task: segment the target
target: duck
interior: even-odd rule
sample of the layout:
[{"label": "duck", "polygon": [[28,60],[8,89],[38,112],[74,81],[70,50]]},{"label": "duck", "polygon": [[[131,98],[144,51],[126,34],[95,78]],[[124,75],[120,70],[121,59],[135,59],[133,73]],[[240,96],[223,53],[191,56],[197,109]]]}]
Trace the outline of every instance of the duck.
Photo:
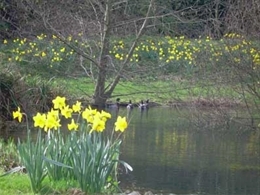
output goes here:
[{"label": "duck", "polygon": [[131,100],[129,100],[129,102],[127,106],[125,107],[129,110],[133,109],[133,105]]},{"label": "duck", "polygon": [[146,100],[145,103],[142,99],[139,105],[139,107],[142,111],[144,109],[148,109],[149,105],[149,100]]},{"label": "duck", "polygon": [[115,103],[114,104],[110,104],[109,103],[108,108],[113,109],[119,109],[120,105],[120,98],[117,98]]}]

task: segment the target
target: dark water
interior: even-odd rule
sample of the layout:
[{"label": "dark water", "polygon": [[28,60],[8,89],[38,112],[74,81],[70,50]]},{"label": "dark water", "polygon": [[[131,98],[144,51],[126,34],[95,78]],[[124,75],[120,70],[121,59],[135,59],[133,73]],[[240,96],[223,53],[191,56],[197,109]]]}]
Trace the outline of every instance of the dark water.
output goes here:
[{"label": "dark water", "polygon": [[[151,108],[147,111],[141,112],[136,108],[130,115],[131,121],[130,125],[126,133],[122,148],[121,159],[129,163],[134,168],[133,172],[121,175],[122,186],[127,186],[130,188],[156,192],[182,194],[244,194],[242,195],[260,194],[260,132],[256,129],[249,128],[250,124],[245,120],[235,111],[230,111],[217,110],[207,111],[183,109],[182,110],[170,108]],[[120,110],[120,114],[125,114],[126,110]]]}]

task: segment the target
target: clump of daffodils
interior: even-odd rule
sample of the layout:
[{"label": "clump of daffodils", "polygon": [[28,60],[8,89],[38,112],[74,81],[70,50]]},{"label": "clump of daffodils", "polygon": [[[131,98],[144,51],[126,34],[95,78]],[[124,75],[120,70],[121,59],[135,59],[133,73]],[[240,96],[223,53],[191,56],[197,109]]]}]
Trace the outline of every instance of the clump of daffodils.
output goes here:
[{"label": "clump of daffodils", "polygon": [[[68,180],[66,179],[76,180],[82,191],[88,193],[101,193],[106,188],[112,184],[118,184],[117,176],[118,164],[122,164],[128,170],[132,171],[132,167],[125,162],[119,159],[119,153],[121,142],[120,136],[113,136],[114,130],[111,136],[104,137],[102,133],[106,128],[106,121],[111,118],[111,114],[107,112],[94,109],[89,106],[84,108],[78,100],[72,105],[66,104],[66,98],[58,96],[53,100],[53,106],[48,113],[36,113],[33,117],[34,127],[39,128],[36,140],[32,141],[31,132],[28,127],[27,135],[27,139],[18,143],[18,149],[21,160],[28,173],[31,183],[32,190],[36,193],[41,192],[43,179],[47,176],[53,181],[57,181],[61,179]],[[114,129],[116,131],[124,132],[128,125],[125,117],[118,116]],[[60,132],[60,128],[64,123],[62,118],[66,118],[67,124],[67,129],[73,132],[66,136],[63,136]],[[13,112],[13,118],[21,122],[25,114],[21,112],[21,107]],[[48,136],[41,137],[42,130],[48,133]],[[74,131],[80,132],[76,134]]]},{"label": "clump of daffodils", "polygon": [[[102,110],[101,112],[91,108],[91,105],[84,109],[82,107],[81,102],[77,101],[71,106],[66,104],[66,98],[58,96],[53,100],[53,108],[47,113],[37,113],[33,118],[34,123],[34,127],[38,127],[42,129],[46,132],[50,130],[56,130],[61,127],[61,117],[68,119],[72,119],[68,125],[67,123],[67,128],[72,131],[78,131],[79,125],[72,116],[75,114],[81,115],[82,119],[86,120],[86,121],[91,128],[90,133],[94,131],[99,132],[103,132],[106,127],[106,121],[111,118],[111,114]],[[125,117],[118,116],[117,120],[115,123],[115,131],[119,131],[124,132],[128,125],[127,121]],[[23,114],[21,112],[20,106],[17,110],[13,112],[13,118],[16,119],[21,123]]]}]

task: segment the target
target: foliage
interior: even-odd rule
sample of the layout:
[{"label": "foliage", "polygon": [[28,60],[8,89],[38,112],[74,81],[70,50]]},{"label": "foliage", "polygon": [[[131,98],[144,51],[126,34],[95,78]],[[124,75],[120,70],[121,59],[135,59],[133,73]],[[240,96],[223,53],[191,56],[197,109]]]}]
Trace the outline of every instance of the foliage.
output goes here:
[{"label": "foliage", "polygon": [[[36,193],[42,191],[42,182],[47,175],[51,180],[56,181],[64,179],[73,180],[77,181],[82,191],[90,193],[100,193],[105,191],[109,186],[114,188],[117,183],[117,172],[118,164],[121,163],[128,169],[133,169],[126,163],[119,160],[120,148],[121,143],[120,134],[114,134],[114,130],[123,132],[127,127],[127,122],[125,117],[118,116],[115,127],[110,136],[102,134],[106,127],[106,123],[107,119],[112,118],[110,114],[104,111],[98,111],[89,107],[82,110],[81,102],[77,102],[71,106],[66,104],[66,98],[58,96],[52,101],[55,106],[47,113],[38,113],[33,117],[34,127],[39,127],[38,135],[36,140],[31,139],[31,131],[29,127],[27,131],[28,135],[26,141],[18,143],[18,150],[21,157],[22,163],[25,167],[30,179],[33,192]],[[18,107],[18,111],[13,112],[13,117],[18,119],[24,115]],[[62,134],[61,129],[63,128],[70,130],[70,134],[66,135]],[[66,126],[61,125],[63,119],[66,121]],[[42,131],[43,130],[48,133],[43,137]]]},{"label": "foliage", "polygon": [[0,139],[0,168],[4,170],[5,171],[7,171],[19,165],[20,163],[19,154],[18,156],[17,148],[13,140],[11,139],[10,139],[6,142],[2,139]]},{"label": "foliage", "polygon": [[[253,0],[250,4],[244,2],[217,0],[178,0],[174,1],[168,0],[155,0],[154,11],[154,18],[147,34],[155,36],[162,35],[167,35],[176,36],[185,35],[189,37],[195,37],[212,34],[215,38],[224,34],[222,33],[233,31],[246,33],[252,35],[257,34],[259,23],[258,17],[259,7],[259,1]],[[38,1],[25,1],[13,0],[11,1],[4,1],[0,3],[0,16],[2,20],[0,24],[0,39],[11,37],[18,35],[34,35],[45,30],[46,23],[52,22],[52,26],[58,31],[69,34],[77,32],[78,29],[83,29],[89,37],[98,32],[97,25],[104,12],[104,6],[102,1],[88,2],[90,1],[79,1],[76,3],[72,0],[64,2],[58,6],[55,2],[48,0],[44,2]],[[113,7],[116,11],[112,12],[113,30],[114,36],[134,34],[136,26],[139,25],[140,18],[143,18],[146,12],[149,0],[138,1],[134,0],[130,2],[117,2],[113,3]],[[45,22],[39,22],[42,18]],[[238,17],[242,15],[245,19]]]},{"label": "foliage", "polygon": [[[51,70],[55,71],[53,73],[59,74],[69,72],[71,71],[72,66],[68,66],[67,61],[71,62],[75,60],[75,54],[73,50],[69,48],[64,46],[64,45],[56,36],[52,36],[51,39],[46,35],[42,34],[38,35],[36,39],[31,41],[25,38],[21,39],[18,38],[13,40],[12,47],[8,47],[8,44],[6,40],[3,42],[7,47],[4,48],[4,51],[7,55],[6,62],[10,61],[19,62],[20,66],[24,67],[22,73],[28,73],[33,74],[37,73],[46,74]],[[72,37],[68,37],[68,41],[71,41]],[[33,72],[34,69],[37,72]]]},{"label": "foliage", "polygon": [[[183,36],[177,37],[167,37],[159,39],[152,37],[144,37],[135,49],[133,56],[130,61],[129,71],[139,68],[142,76],[142,69],[151,73],[157,69],[160,72],[166,74],[192,70],[193,73],[199,69],[207,70],[211,65],[222,68],[227,60],[231,58],[230,64],[245,63],[252,64],[254,70],[260,64],[259,43],[253,42],[238,34],[230,33],[232,34],[226,34],[224,38],[219,40],[214,40],[209,37],[198,39],[188,39]],[[80,70],[79,66],[75,68],[75,60],[79,60],[79,56],[70,48],[62,42],[55,36],[47,37],[47,35],[41,34],[35,40],[19,39],[15,39],[10,45],[5,39],[4,44],[7,45],[1,49],[6,53],[5,59],[8,61],[15,61],[23,66],[28,67],[29,73],[34,68],[39,73],[47,73],[51,71],[51,75],[56,74],[72,74],[74,70]],[[126,53],[129,47],[130,40],[123,41],[123,39],[113,40],[113,45],[109,51],[113,59],[115,67],[120,66],[120,63],[124,61],[126,57]],[[67,40],[76,47],[82,47],[86,49],[94,46],[83,43],[79,44],[82,41],[80,35],[76,37],[68,36]],[[95,77],[95,69],[85,65],[86,72],[94,74],[90,77]],[[92,51],[92,57],[98,54],[94,51]],[[112,71],[110,75],[112,77],[114,73]]]},{"label": "foliage", "polygon": [[[239,96],[243,95],[241,91],[245,90],[249,87],[250,96],[256,94],[258,96],[257,86],[259,80],[258,76],[260,55],[260,45],[258,41],[248,39],[239,34],[231,33],[218,40],[208,37],[197,39],[190,39],[183,36],[177,37],[143,37],[135,49],[129,64],[121,76],[123,81],[134,80],[140,88],[131,90],[132,86],[128,87],[130,93],[135,93],[137,89],[140,93],[145,93],[148,83],[154,84],[154,81],[173,81],[171,89],[166,89],[176,93],[184,87],[191,86],[186,93],[196,97],[198,93],[203,96],[207,90],[211,90],[209,85],[213,85],[218,82],[216,92],[220,94],[221,86],[226,89],[227,83],[232,87],[243,83],[244,89],[234,90],[239,92]],[[97,69],[86,60],[81,58],[70,48],[71,45],[77,47],[81,48],[94,57],[98,54],[95,48],[95,42],[83,41],[86,39],[80,34],[73,36],[67,36],[66,39],[70,45],[65,44],[55,36],[49,36],[42,34],[35,39],[25,39],[5,40],[2,45],[3,57],[6,63],[15,63],[27,74],[32,74],[33,67],[37,64],[35,71],[45,76],[52,77],[60,73],[64,74],[62,67],[67,67],[67,74],[74,77],[70,79],[61,77],[57,78],[53,78],[46,82],[35,81],[41,79],[39,76],[33,83],[43,83],[40,92],[44,93],[39,97],[35,97],[38,103],[40,98],[44,107],[50,108],[48,96],[50,85],[56,88],[65,87],[74,94],[75,91],[80,94],[90,98],[94,88]],[[121,65],[126,57],[126,53],[134,37],[127,38],[115,38],[111,43],[110,54],[113,66],[109,67],[108,85],[116,74],[115,70],[120,69]],[[114,94],[122,95],[126,89],[120,85],[116,87]],[[182,78],[182,82],[176,82],[174,78]],[[82,67],[88,78],[83,78]],[[198,88],[203,88],[203,91],[198,92]],[[28,80],[34,77],[27,75]],[[21,63],[28,60],[27,64]],[[74,62],[82,62],[80,65]],[[56,59],[62,60],[57,63]],[[194,91],[189,92],[193,87]],[[31,49],[31,53],[26,52]],[[35,84],[34,88],[38,88]]]},{"label": "foliage", "polygon": [[30,130],[28,130],[28,136],[26,141],[21,143],[20,141],[18,144],[18,149],[22,164],[24,165],[28,174],[33,192],[36,193],[40,192],[42,188],[42,183],[44,179],[47,175],[45,167],[45,162],[41,159],[44,154],[45,147],[46,148],[44,139],[42,139],[41,135],[41,131],[39,131],[39,133],[35,142],[32,140]]},{"label": "foliage", "polygon": [[13,96],[13,90],[12,92],[13,87],[16,83],[14,78],[12,75],[4,73],[0,73],[0,103],[1,101],[0,110],[0,118],[6,120],[10,120],[11,118],[11,112],[15,105],[16,101],[14,97]]}]

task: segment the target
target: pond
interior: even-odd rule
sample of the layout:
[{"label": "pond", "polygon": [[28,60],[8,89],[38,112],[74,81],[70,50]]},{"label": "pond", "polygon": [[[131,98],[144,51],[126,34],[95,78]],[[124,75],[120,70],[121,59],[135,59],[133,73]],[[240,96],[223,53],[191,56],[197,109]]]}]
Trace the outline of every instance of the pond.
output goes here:
[{"label": "pond", "polygon": [[[133,168],[133,172],[123,173],[120,177],[123,186],[134,189],[163,193],[186,194],[241,194],[245,195],[260,194],[260,141],[259,137],[260,133],[257,129],[251,129],[249,120],[245,120],[239,112],[232,110],[216,109],[208,110],[165,108],[151,108],[147,111],[141,111],[136,108],[130,113],[131,122],[125,134],[124,141],[122,147],[121,159],[129,163]],[[126,110],[120,108],[120,115],[125,114]]]}]

